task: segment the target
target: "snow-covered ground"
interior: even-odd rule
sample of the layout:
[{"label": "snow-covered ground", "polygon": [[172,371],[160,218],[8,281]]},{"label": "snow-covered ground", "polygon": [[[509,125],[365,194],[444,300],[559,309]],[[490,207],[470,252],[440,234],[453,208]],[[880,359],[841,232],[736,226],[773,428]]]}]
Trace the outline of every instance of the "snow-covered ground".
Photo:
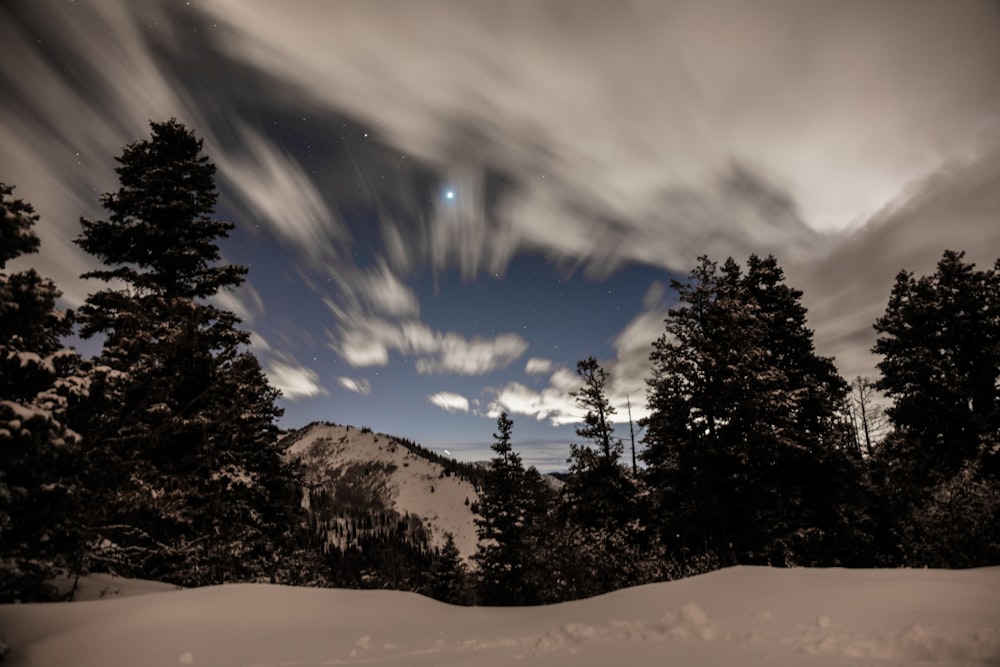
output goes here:
[{"label": "snow-covered ground", "polygon": [[119,580],[97,582],[121,590],[116,598],[74,603],[0,606],[0,634],[12,650],[7,663],[14,667],[96,667],[190,665],[237,666],[402,665],[508,666],[513,665],[715,666],[910,665],[1000,665],[1000,567],[961,571],[907,570],[776,569],[740,567],[679,581],[630,589],[584,601],[534,608],[464,608],[448,606],[410,593],[308,589],[256,585],[237,585],[131,595],[157,587]]}]

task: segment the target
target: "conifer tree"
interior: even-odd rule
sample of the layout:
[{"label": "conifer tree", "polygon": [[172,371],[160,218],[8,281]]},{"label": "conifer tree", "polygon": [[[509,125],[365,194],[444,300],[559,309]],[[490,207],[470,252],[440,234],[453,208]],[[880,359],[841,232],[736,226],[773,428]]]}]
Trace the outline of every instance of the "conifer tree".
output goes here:
[{"label": "conifer tree", "polygon": [[[875,385],[894,400],[887,412],[894,429],[876,453],[875,461],[882,493],[891,509],[889,551],[908,566],[959,567],[1000,563],[1000,496],[995,492],[1000,474],[1000,259],[991,269],[981,270],[964,260],[964,253],[946,250],[932,275],[918,278],[905,270],[898,274],[885,313],[874,323],[878,336],[873,352],[883,357],[878,364],[881,376]],[[895,544],[901,546],[902,553],[894,553]]]},{"label": "conifer tree", "polygon": [[82,336],[105,334],[105,343],[97,362],[105,372],[85,426],[87,473],[93,485],[89,506],[93,543],[103,545],[91,554],[91,565],[126,575],[161,579],[189,585],[264,576],[251,564],[260,562],[274,536],[264,538],[275,498],[267,488],[273,477],[285,474],[276,464],[275,393],[267,384],[256,363],[240,350],[249,340],[248,333],[237,328],[238,317],[203,300],[242,283],[246,268],[221,264],[218,243],[234,226],[212,218],[216,197],[214,167],[202,153],[202,141],[176,120],[151,123],[152,138],[129,144],[117,159],[120,189],[101,198],[109,218],[101,220],[82,219],[83,232],[77,243],[106,266],[83,277],[115,282],[88,297],[80,312]]},{"label": "conifer tree", "polygon": [[577,434],[594,445],[572,443],[569,461],[570,476],[566,493],[573,517],[578,523],[589,528],[612,530],[625,527],[632,515],[635,487],[620,460],[624,450],[622,440],[614,435],[613,416],[616,412],[607,395],[610,376],[592,356],[577,363],[577,373],[582,383],[581,389],[572,393],[580,409],[584,411],[583,423],[575,429]]},{"label": "conifer tree", "polygon": [[547,576],[551,564],[545,559],[542,544],[548,538],[548,515],[553,499],[540,476],[533,468],[525,469],[520,456],[511,445],[512,422],[506,412],[500,412],[492,448],[496,455],[491,460],[474,510],[477,515],[475,522],[480,545],[473,559],[478,566],[477,581],[479,603],[489,605],[515,605],[538,604],[553,601],[560,593]]},{"label": "conifer tree", "polygon": [[946,250],[933,275],[916,279],[910,271],[898,273],[885,314],[874,323],[879,335],[873,352],[883,357],[877,365],[882,375],[875,385],[894,400],[887,413],[908,447],[906,467],[921,480],[952,477],[967,460],[975,459],[984,440],[997,440],[1000,432],[1000,259],[992,270],[976,270],[975,265],[964,261],[964,253]]},{"label": "conifer tree", "polygon": [[71,332],[73,314],[55,308],[60,293],[51,280],[39,276],[33,269],[10,274],[2,272],[9,260],[38,250],[39,240],[32,228],[38,218],[30,204],[12,197],[13,187],[0,182],[0,602],[44,600],[56,595],[49,583],[57,570],[67,568],[77,547],[78,532],[75,526],[77,495],[76,470],[79,436],[66,425],[67,408],[87,388],[76,353],[63,347],[60,339]]},{"label": "conifer tree", "polygon": [[644,459],[648,465],[647,476],[658,497],[664,544],[694,571],[735,563],[840,562],[851,558],[864,541],[856,532],[859,473],[844,444],[839,412],[847,387],[830,360],[816,355],[799,291],[787,286],[775,258],[750,257],[746,273],[730,258],[721,267],[703,256],[686,283],[673,282],[681,304],[669,312],[665,333],[654,345]]},{"label": "conifer tree", "polygon": [[427,592],[430,597],[443,602],[456,605],[468,605],[473,602],[468,569],[457,547],[452,533],[447,533],[445,543],[435,555],[428,575]]},{"label": "conifer tree", "polygon": [[495,454],[491,461],[479,498],[474,507],[477,516],[475,520],[480,545],[473,558],[479,566],[479,598],[487,604],[517,604],[522,600],[518,584],[523,575],[523,532],[525,525],[524,508],[519,502],[522,497],[524,468],[519,455],[513,448],[511,441],[513,422],[504,410],[497,419],[497,432],[493,434],[494,441],[491,447]]}]

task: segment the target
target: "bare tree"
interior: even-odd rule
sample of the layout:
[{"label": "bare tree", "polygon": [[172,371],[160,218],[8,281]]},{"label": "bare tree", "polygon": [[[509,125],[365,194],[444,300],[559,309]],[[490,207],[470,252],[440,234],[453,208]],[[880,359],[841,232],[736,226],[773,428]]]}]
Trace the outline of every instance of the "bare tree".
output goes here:
[{"label": "bare tree", "polygon": [[851,390],[848,407],[852,425],[857,436],[859,444],[863,444],[868,456],[872,456],[875,448],[884,437],[889,427],[889,423],[885,408],[879,401],[880,395],[875,387],[875,383],[867,377],[857,376],[851,384]]}]

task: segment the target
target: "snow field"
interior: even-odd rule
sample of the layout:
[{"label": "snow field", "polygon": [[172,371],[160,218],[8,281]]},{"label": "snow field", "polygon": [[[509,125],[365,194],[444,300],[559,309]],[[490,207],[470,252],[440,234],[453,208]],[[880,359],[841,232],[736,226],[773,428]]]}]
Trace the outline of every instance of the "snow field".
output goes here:
[{"label": "snow field", "polygon": [[[0,634],[12,650],[7,662],[14,667],[69,665],[81,667],[195,665],[258,667],[330,665],[485,666],[531,665],[788,666],[892,665],[991,666],[1000,665],[1000,567],[961,571],[907,570],[778,569],[739,567],[678,581],[634,588],[583,601],[529,608],[462,608],[445,605],[411,593],[308,589],[259,585],[232,585],[130,596],[130,583],[118,581],[122,593],[118,598],[68,604],[9,605],[0,607]],[[136,588],[150,591],[148,581]]]}]

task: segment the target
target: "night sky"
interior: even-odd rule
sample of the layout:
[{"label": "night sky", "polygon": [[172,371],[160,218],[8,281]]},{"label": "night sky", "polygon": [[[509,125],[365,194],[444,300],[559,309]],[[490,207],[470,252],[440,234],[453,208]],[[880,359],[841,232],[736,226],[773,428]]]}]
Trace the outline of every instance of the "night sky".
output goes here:
[{"label": "night sky", "polygon": [[576,361],[594,354],[613,375],[612,397],[624,421],[627,395],[635,418],[643,416],[648,352],[674,299],[669,279],[686,275],[702,252],[718,260],[773,253],[804,297],[820,353],[833,356],[845,377],[874,374],[872,321],[884,310],[894,275],[902,268],[929,273],[945,248],[965,249],[970,260],[989,265],[1000,255],[1000,3],[964,1],[608,2],[291,1],[5,0],[0,6],[0,178],[40,212],[41,253],[13,262],[12,270],[33,266],[59,283],[67,306],[76,307],[99,284],[77,278],[95,263],[75,246],[80,216],[103,217],[98,195],[118,188],[113,159],[128,142],[149,137],[148,122],[175,117],[195,131],[218,170],[219,215],[238,226],[222,247],[226,261],[250,266],[248,283],[219,301],[242,316],[271,380],[284,391],[285,428],[323,419],[397,434],[465,459],[485,458],[500,406],[513,413],[515,446],[542,469],[562,469],[579,415],[571,398]]}]

